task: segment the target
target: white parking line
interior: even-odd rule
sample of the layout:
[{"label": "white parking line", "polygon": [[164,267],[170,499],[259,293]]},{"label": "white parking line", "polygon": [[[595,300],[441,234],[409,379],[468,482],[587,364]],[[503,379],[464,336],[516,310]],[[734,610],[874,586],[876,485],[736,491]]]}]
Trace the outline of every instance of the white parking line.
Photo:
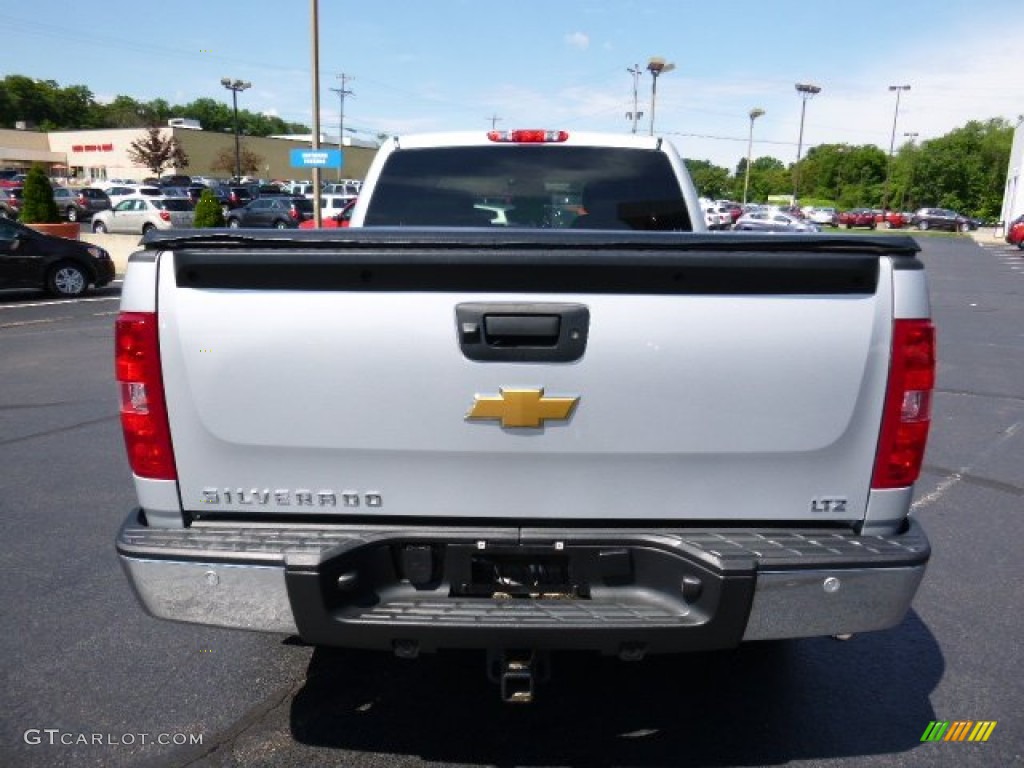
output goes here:
[{"label": "white parking line", "polygon": [[8,304],[0,305],[0,310],[7,309],[16,309],[32,307],[37,307],[56,306],[77,303],[92,303],[101,302],[120,301],[120,296],[114,296],[110,297],[104,297],[71,299],[46,301],[18,304]]},{"label": "white parking line", "polygon": [[51,318],[35,320],[14,322],[10,323],[0,323],[0,329],[4,329],[28,326],[55,323],[61,321],[74,319],[70,317],[57,317],[55,318]]}]

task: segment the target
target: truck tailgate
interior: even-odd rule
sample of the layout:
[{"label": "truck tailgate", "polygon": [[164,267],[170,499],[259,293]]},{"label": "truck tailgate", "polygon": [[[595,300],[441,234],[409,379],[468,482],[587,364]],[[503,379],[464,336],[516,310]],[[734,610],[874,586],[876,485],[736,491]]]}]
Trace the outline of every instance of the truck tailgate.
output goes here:
[{"label": "truck tailgate", "polygon": [[[864,517],[888,370],[894,259],[840,237],[808,254],[800,237],[601,236],[537,237],[496,243],[453,234],[394,238],[363,230],[332,243],[298,239],[289,251],[248,246],[171,248],[160,255],[158,296],[161,353],[182,504],[194,517],[244,513],[250,516],[329,515],[343,517],[636,521],[681,520],[830,522]],[[466,305],[472,318],[551,319],[572,325],[579,353],[553,360],[533,349],[562,345],[547,339],[497,337],[497,328],[467,327]],[[466,347],[475,337],[494,359],[471,359]],[[565,306],[583,310],[583,317],[562,314]]]}]

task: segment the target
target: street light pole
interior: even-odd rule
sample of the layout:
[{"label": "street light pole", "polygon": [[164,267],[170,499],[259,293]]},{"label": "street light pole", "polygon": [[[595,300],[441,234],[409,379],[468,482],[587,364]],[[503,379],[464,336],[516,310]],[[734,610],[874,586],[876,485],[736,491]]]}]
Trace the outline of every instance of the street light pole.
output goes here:
[{"label": "street light pole", "polygon": [[671,71],[675,69],[674,63],[667,63],[663,58],[657,57],[652,57],[647,64],[647,69],[652,73],[652,91],[651,104],[650,127],[650,135],[654,136],[656,93],[657,80],[660,75]]},{"label": "street light pole", "polygon": [[632,112],[627,113],[627,118],[631,120],[632,124],[632,133],[635,134],[637,133],[638,122],[643,113],[639,111],[638,104],[638,81],[642,71],[637,63],[633,68],[627,68],[627,72],[631,74],[633,78],[633,108]]},{"label": "street light pole", "polygon": [[896,91],[896,103],[892,128],[890,146],[887,162],[885,181],[883,190],[882,207],[883,220],[885,219],[888,202],[888,198],[892,160],[894,149],[895,135],[899,109],[900,97],[902,92],[911,90],[911,86],[909,85],[890,85],[888,88],[890,92]]},{"label": "street light pole", "polygon": [[764,110],[760,108],[755,108],[750,110],[749,114],[750,124],[748,140],[748,148],[743,197],[742,201],[744,206],[747,204],[747,199],[750,175],[750,169],[752,158],[752,140],[754,121],[759,117],[765,114]]},{"label": "street light pole", "polygon": [[238,119],[237,97],[238,93],[252,87],[250,82],[225,77],[221,79],[221,85],[232,92],[234,129],[235,149],[235,179],[240,181],[241,177],[240,158],[240,147]]},{"label": "street light pole", "polygon": [[804,128],[804,121],[807,101],[821,91],[821,87],[808,83],[796,83],[795,88],[802,100],[801,114],[796,165],[794,171],[794,182],[793,205],[797,205],[799,190],[800,162],[802,153],[802,147]]}]

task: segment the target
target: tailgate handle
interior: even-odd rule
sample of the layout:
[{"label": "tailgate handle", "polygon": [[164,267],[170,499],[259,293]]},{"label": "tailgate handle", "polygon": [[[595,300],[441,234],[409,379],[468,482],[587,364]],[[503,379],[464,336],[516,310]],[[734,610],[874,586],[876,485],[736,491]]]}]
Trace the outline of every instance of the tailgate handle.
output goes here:
[{"label": "tailgate handle", "polygon": [[560,316],[547,314],[542,315],[502,314],[484,315],[484,325],[483,332],[485,341],[494,346],[555,346],[559,338]]},{"label": "tailgate handle", "polygon": [[466,358],[476,361],[551,362],[572,362],[581,358],[586,348],[589,326],[589,309],[582,304],[548,303],[523,304],[522,303],[465,303],[455,306],[459,345]]}]

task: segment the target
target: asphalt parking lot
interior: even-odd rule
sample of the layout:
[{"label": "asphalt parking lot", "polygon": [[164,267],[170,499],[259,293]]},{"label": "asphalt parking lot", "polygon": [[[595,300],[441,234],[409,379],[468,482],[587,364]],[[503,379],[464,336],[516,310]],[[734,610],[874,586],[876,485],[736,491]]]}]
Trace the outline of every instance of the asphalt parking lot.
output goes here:
[{"label": "asphalt parking lot", "polygon": [[[118,285],[81,300],[55,302],[25,291],[0,294],[0,467],[0,517],[4,522],[0,602],[9,631],[0,636],[0,766],[481,766],[622,765],[645,766],[1004,766],[1024,764],[1021,587],[1024,569],[1016,544],[1024,538],[1024,257],[983,233],[974,237],[921,237],[939,332],[940,367],[932,438],[914,507],[932,542],[933,558],[912,609],[899,627],[841,642],[826,638],[745,646],[736,651],[650,659],[638,664],[574,654],[555,657],[552,677],[529,708],[504,705],[485,676],[482,654],[447,653],[406,662],[385,654],[310,648],[289,637],[175,624],[151,619],[140,610],[114,557],[114,534],[135,499],[121,444],[112,379],[111,326],[118,304]],[[967,720],[997,723],[986,743],[921,743],[930,722]]]}]

